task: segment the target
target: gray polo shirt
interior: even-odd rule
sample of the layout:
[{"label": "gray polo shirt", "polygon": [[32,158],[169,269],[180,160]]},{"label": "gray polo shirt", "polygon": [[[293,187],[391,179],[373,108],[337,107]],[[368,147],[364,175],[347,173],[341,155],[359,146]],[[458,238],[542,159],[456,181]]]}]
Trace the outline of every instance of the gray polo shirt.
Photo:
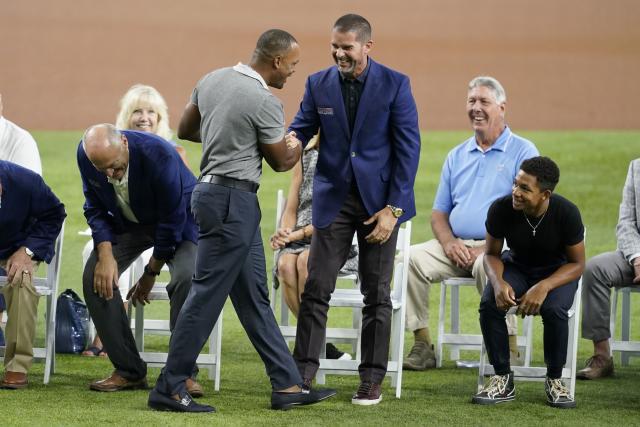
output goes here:
[{"label": "gray polo shirt", "polygon": [[192,94],[191,102],[197,106],[202,117],[200,128],[203,147],[203,154],[200,167],[202,175],[212,174],[259,183],[262,165],[262,158],[258,143],[267,144],[277,143],[284,138],[284,111],[281,103],[270,91],[261,76],[247,65],[239,64],[234,67],[218,69],[206,75],[199,81]]}]

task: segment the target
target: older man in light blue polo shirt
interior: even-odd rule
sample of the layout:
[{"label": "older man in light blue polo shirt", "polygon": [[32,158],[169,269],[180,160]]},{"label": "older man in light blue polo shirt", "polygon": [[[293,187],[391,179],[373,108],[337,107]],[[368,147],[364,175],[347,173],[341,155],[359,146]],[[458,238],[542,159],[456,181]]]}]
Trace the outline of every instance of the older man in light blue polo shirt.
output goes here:
[{"label": "older man in light blue polo shirt", "polygon": [[[429,311],[429,293],[431,284],[452,277],[475,277],[480,294],[486,283],[483,262],[486,214],[489,207],[494,200],[509,193],[516,174],[522,161],[538,155],[538,151],[533,143],[513,133],[505,123],[506,95],[502,85],[493,77],[479,76],[469,82],[467,100],[467,113],[474,132],[473,136],[450,151],[443,166],[440,181],[431,216],[431,226],[435,239],[411,247],[409,267],[407,313],[406,328],[414,332],[415,342],[403,365],[404,369],[419,370],[435,367],[435,356],[428,329]],[[512,350],[517,354],[515,319],[509,319],[508,323]]]}]

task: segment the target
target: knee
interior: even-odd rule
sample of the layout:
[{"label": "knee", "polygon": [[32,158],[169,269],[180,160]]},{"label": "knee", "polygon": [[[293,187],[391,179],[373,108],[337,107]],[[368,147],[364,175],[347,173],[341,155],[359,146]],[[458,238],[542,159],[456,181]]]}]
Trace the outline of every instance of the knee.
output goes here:
[{"label": "knee", "polygon": [[288,279],[297,275],[297,268],[295,260],[292,260],[287,257],[281,257],[278,261],[278,276],[284,279],[285,282]]},{"label": "knee", "polygon": [[550,304],[546,305],[543,305],[540,310],[540,314],[542,318],[544,323],[553,323],[560,322],[568,320],[568,310],[560,305],[556,304]]}]

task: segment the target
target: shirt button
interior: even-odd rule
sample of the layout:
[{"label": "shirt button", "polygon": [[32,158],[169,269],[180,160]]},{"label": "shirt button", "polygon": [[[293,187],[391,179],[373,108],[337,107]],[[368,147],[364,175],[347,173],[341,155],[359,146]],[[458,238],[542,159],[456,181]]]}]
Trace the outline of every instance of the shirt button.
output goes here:
[{"label": "shirt button", "polygon": [[356,157],[356,153],[355,152],[351,152],[351,157]]}]

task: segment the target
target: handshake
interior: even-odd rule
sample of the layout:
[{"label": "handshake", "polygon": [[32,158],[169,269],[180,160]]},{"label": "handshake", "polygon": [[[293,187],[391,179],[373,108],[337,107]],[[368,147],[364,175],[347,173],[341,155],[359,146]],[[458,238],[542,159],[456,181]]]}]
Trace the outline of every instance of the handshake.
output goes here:
[{"label": "handshake", "polygon": [[290,131],[289,133],[285,135],[285,141],[287,145],[287,148],[291,150],[296,148],[297,147],[301,144],[300,140],[296,137],[296,135],[295,131]]}]

